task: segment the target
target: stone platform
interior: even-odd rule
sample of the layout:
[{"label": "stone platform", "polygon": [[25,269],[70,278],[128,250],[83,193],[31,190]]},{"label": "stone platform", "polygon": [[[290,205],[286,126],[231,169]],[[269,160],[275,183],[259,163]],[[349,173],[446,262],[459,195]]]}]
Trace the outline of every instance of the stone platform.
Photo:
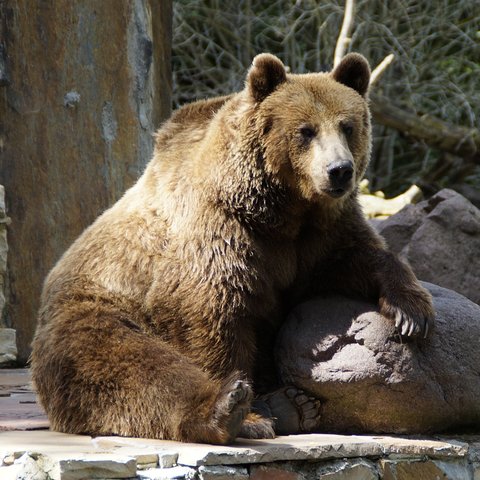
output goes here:
[{"label": "stone platform", "polygon": [[96,479],[121,479],[272,480],[312,480],[316,479],[335,480],[434,480],[439,479],[464,480],[480,480],[480,436],[465,436],[454,438],[408,438],[384,436],[351,436],[318,434],[285,436],[270,440],[239,440],[233,446],[218,446],[116,437],[95,437],[63,434],[49,431],[47,419],[36,402],[31,387],[27,370],[0,370],[0,479],[65,480]]}]

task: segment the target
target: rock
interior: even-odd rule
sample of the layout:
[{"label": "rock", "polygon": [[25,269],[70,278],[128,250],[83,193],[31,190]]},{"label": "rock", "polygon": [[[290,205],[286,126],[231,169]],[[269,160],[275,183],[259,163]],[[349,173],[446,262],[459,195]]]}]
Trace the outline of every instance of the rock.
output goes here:
[{"label": "rock", "polygon": [[316,471],[315,478],[320,478],[323,480],[374,480],[378,479],[378,474],[373,463],[361,459],[349,461],[344,460],[328,464],[321,465]]},{"label": "rock", "polygon": [[15,363],[17,358],[16,336],[16,332],[14,329],[4,328],[0,328],[0,367],[9,366]]},{"label": "rock", "polygon": [[466,464],[462,464],[427,460],[406,460],[402,461],[394,460],[380,460],[379,464],[380,468],[381,477],[390,480],[434,479],[455,480],[471,480],[469,469]]},{"label": "rock", "polygon": [[204,465],[244,465],[254,463],[268,463],[282,461],[324,460],[338,458],[346,458],[362,456],[380,456],[384,451],[381,444],[371,437],[363,437],[331,435],[305,435],[280,436],[266,442],[265,440],[237,439],[233,446],[220,446],[213,448],[208,445],[195,445],[191,444],[179,450],[178,464],[194,467]]},{"label": "rock", "polygon": [[436,315],[435,329],[426,340],[402,341],[395,332],[393,323],[381,316],[374,304],[337,296],[313,300],[297,307],[290,316],[279,335],[277,353],[281,374],[286,384],[294,384],[322,400],[323,432],[362,432],[423,433],[480,427],[480,347],[480,307],[457,293],[428,283],[423,284],[432,293]]},{"label": "rock", "polygon": [[194,469],[188,467],[180,466],[175,467],[163,469],[164,468],[158,468],[146,470],[138,473],[138,478],[141,480],[187,480],[196,478],[196,473]]},{"label": "rock", "polygon": [[226,466],[200,466],[198,470],[199,478],[201,480],[249,480],[249,475],[246,468]]},{"label": "rock", "polygon": [[106,478],[111,479],[131,478],[136,476],[136,463],[135,459],[131,457],[105,454],[95,455],[79,455],[76,457],[71,457],[58,461],[61,475],[61,480],[70,480],[93,479],[97,478],[102,479]]},{"label": "rock", "polygon": [[444,189],[428,200],[414,205],[408,205],[395,215],[376,225],[379,232],[383,235],[391,249],[411,265],[418,278],[456,291],[480,305],[480,210],[462,196],[452,190]]},{"label": "rock", "polygon": [[277,465],[263,465],[252,467],[250,476],[250,480],[304,480],[305,476],[301,473],[288,470]]},{"label": "rock", "polygon": [[178,457],[178,453],[176,452],[171,452],[165,451],[167,452],[162,452],[158,454],[159,466],[162,468],[169,468],[175,466],[177,463]]}]

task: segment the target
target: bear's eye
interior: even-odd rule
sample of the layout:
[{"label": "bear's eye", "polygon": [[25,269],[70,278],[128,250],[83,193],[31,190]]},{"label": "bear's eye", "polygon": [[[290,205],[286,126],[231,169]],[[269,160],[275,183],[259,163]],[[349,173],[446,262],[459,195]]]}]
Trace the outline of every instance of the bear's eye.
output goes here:
[{"label": "bear's eye", "polygon": [[350,137],[353,133],[353,125],[350,123],[347,122],[343,123],[342,121],[341,126],[342,132],[344,133],[346,137]]},{"label": "bear's eye", "polygon": [[314,128],[310,126],[302,126],[299,130],[300,134],[305,140],[309,140],[313,139],[316,135],[316,132]]}]

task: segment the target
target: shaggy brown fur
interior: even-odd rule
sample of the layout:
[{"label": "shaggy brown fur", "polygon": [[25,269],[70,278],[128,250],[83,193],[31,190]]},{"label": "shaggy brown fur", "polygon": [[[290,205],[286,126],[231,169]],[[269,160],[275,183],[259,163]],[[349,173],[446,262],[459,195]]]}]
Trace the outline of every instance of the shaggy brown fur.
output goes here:
[{"label": "shaggy brown fur", "polygon": [[425,333],[433,315],[430,296],[417,282],[411,270],[393,256],[363,218],[357,202],[357,186],[366,169],[370,151],[370,117],[366,99],[370,70],[363,56],[350,54],[329,74],[289,75],[277,58],[264,53],[255,58],[242,93],[195,103],[179,109],[157,134],[155,155],[139,182],[80,236],[49,274],[44,287],[37,333],[33,343],[32,372],[38,392],[55,430],[74,433],[109,434],[217,443],[231,442],[238,434],[254,437],[272,437],[272,420],[249,412],[252,398],[251,381],[265,392],[265,383],[275,384],[270,367],[272,340],[288,306],[311,294],[328,291],[379,298],[381,310],[405,334]]}]

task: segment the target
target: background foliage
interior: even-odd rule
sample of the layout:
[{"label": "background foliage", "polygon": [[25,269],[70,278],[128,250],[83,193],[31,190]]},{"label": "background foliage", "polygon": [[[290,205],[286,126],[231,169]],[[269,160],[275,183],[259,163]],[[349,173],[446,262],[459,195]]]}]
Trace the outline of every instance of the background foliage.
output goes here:
[{"label": "background foliage", "polygon": [[[174,106],[198,99],[241,90],[247,69],[256,53],[267,51],[276,54],[296,73],[329,70],[332,66],[334,49],[343,18],[344,2],[333,0],[176,0],[174,4],[173,71]],[[395,59],[374,88],[398,106],[420,114],[429,113],[451,123],[473,128],[480,128],[480,5],[478,0],[357,0],[354,26],[349,50],[364,53],[374,68],[387,54],[394,53]],[[444,161],[441,154],[405,137],[398,132],[376,124],[374,132],[374,148],[371,166],[368,175],[375,189],[381,188],[390,194],[398,193],[419,179],[421,173]],[[440,186],[451,186],[456,176],[447,169],[440,180]],[[478,185],[480,171],[477,167],[463,182]]]}]

